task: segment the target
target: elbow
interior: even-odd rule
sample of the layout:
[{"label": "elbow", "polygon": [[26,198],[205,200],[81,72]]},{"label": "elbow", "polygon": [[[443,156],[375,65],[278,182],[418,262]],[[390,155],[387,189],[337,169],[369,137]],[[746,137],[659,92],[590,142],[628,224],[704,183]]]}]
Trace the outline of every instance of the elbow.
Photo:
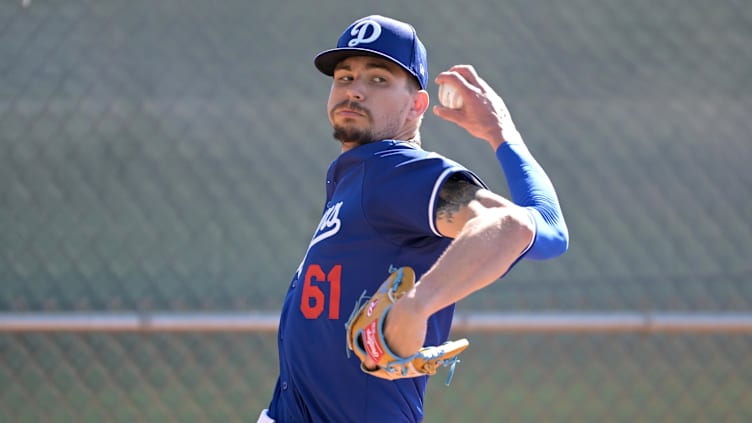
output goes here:
[{"label": "elbow", "polygon": [[540,213],[530,213],[533,218],[535,232],[528,250],[525,255],[525,259],[538,260],[546,260],[558,257],[566,253],[569,247],[569,234],[567,226],[562,217],[557,219],[549,220],[544,219]]},{"label": "elbow", "polygon": [[558,219],[554,224],[550,224],[550,239],[546,241],[551,244],[548,258],[554,258],[562,255],[567,252],[569,245],[569,234],[568,229],[563,219]]},{"label": "elbow", "polygon": [[569,234],[566,226],[564,224],[563,227],[558,229],[552,241],[554,245],[552,249],[552,254],[550,258],[554,258],[562,255],[568,251],[569,245]]},{"label": "elbow", "polygon": [[512,239],[517,246],[517,251],[525,252],[534,244],[536,235],[536,224],[524,213],[521,214],[507,217],[506,227],[512,228],[505,238],[505,243],[509,243]]}]

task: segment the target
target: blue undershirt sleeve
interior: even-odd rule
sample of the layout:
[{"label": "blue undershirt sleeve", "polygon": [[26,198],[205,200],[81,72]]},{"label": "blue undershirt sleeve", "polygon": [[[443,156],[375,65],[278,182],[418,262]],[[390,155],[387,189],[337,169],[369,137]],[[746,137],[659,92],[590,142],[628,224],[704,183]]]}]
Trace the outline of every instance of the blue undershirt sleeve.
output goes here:
[{"label": "blue undershirt sleeve", "polygon": [[553,258],[562,254],[568,249],[569,239],[568,231],[554,187],[546,173],[529,151],[525,144],[504,142],[496,151],[496,155],[503,169],[510,191],[511,199],[514,203],[527,209],[535,225],[536,232],[533,242],[523,255],[525,259],[541,260]]}]

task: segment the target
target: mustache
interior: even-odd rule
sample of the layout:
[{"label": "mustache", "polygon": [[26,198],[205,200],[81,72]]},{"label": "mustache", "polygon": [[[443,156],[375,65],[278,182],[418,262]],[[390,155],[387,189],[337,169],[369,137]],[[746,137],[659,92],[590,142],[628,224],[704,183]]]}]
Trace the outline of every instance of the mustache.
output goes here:
[{"label": "mustache", "polygon": [[330,113],[333,114],[338,110],[343,108],[351,110],[362,113],[370,118],[371,116],[368,110],[357,103],[349,100],[344,100],[333,107]]}]

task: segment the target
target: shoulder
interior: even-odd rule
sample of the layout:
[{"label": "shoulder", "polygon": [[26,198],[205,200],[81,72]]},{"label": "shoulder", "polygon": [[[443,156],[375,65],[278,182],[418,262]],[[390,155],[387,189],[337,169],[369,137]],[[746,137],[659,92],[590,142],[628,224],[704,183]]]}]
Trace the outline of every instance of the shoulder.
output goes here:
[{"label": "shoulder", "polygon": [[443,173],[447,174],[458,171],[470,173],[464,166],[436,152],[424,150],[413,144],[405,142],[390,142],[385,148],[381,149],[373,154],[368,162],[369,167],[382,169],[391,168],[398,169],[402,171],[426,171],[433,172],[439,175]]},{"label": "shoulder", "polygon": [[444,236],[454,238],[459,232],[466,222],[472,215],[472,211],[469,207],[470,203],[477,199],[480,191],[484,190],[483,186],[466,174],[461,172],[457,172],[450,175],[441,186],[436,203],[435,214],[436,225],[440,233]]},{"label": "shoulder", "polygon": [[373,158],[383,160],[393,160],[397,161],[404,160],[448,160],[447,158],[435,152],[424,150],[417,145],[412,143],[399,141],[381,141],[383,147],[373,153]]}]

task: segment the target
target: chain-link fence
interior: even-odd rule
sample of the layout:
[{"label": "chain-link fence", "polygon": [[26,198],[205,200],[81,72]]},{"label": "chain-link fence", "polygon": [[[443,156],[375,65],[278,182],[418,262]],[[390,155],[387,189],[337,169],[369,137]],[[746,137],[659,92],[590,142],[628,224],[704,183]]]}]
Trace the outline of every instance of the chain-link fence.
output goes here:
[{"label": "chain-link fence", "polygon": [[[427,422],[569,421],[618,422],[652,421],[745,422],[752,413],[750,378],[752,340],[748,337],[699,335],[644,336],[640,335],[490,335],[465,333],[471,340],[471,348],[464,353],[449,387],[443,385],[445,374],[439,374],[430,382],[425,406]],[[3,382],[2,416],[5,421],[253,421],[260,409],[267,405],[276,375],[274,335],[139,335],[69,334],[47,335],[32,334],[1,337],[4,363],[0,374]]]},{"label": "chain-link fence", "polygon": [[[364,8],[338,0],[275,2],[223,1],[7,0],[0,3],[0,312],[276,311],[320,215],[325,169],[338,152],[323,110],[330,82],[313,68],[312,55],[332,45],[342,28],[361,15],[382,12],[414,23],[428,49],[431,76],[455,63],[471,63],[504,96],[526,140],[557,186],[572,236],[571,250],[557,261],[521,264],[503,281],[461,303],[459,310],[752,312],[752,170],[752,6],[747,0],[632,2],[580,0],[538,3],[523,0],[407,3],[389,0]],[[472,343],[449,389],[432,380],[426,406],[428,421],[752,421],[752,337],[745,334],[530,333],[500,334],[469,332]],[[277,368],[274,336],[267,333],[14,333],[0,333],[0,421],[248,421],[269,401]],[[486,146],[439,119],[427,115],[422,132],[424,144],[474,169],[495,191],[506,192],[502,173]]]}]

